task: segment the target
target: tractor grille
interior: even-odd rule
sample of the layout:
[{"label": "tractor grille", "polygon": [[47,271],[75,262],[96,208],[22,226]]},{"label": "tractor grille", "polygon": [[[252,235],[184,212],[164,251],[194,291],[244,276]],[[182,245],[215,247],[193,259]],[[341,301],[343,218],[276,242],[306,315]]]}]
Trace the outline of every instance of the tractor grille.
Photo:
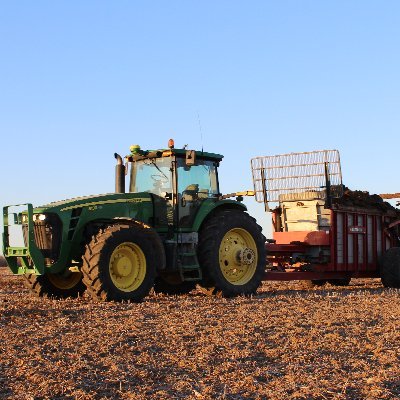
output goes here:
[{"label": "tractor grille", "polygon": [[[36,246],[40,249],[47,263],[52,263],[58,260],[60,250],[61,236],[61,223],[58,217],[47,213],[45,221],[34,221],[34,237]],[[28,248],[28,225],[24,223],[23,228],[23,234],[25,245]]]}]

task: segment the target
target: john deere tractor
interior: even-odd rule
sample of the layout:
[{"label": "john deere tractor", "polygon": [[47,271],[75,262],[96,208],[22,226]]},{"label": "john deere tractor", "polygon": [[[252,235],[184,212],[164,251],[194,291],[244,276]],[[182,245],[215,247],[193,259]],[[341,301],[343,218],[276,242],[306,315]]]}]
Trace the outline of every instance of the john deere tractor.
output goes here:
[{"label": "john deere tractor", "polygon": [[[216,291],[225,296],[254,293],[260,285],[264,273],[265,261],[264,238],[256,221],[247,214],[240,195],[233,199],[219,193],[218,166],[224,156],[218,154],[175,148],[171,139],[168,148],[154,151],[141,150],[139,146],[131,146],[129,155],[124,160],[117,154],[115,193],[69,199],[34,208],[31,204],[25,204],[22,212],[12,212],[14,205],[3,208],[4,223],[3,250],[12,273],[23,275],[27,286],[39,296],[72,297],[81,295],[85,290],[96,300],[141,301],[153,287],[156,292],[175,294],[190,292],[197,283],[207,289]],[[11,246],[11,225],[22,227],[24,243]],[[125,191],[126,174],[130,176],[129,190]]]}]

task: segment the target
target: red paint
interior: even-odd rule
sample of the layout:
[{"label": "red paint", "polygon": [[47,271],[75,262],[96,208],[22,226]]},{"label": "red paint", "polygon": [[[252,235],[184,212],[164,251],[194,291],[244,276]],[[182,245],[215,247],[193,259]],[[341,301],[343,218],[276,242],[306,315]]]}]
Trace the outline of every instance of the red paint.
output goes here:
[{"label": "red paint", "polygon": [[[399,224],[398,219],[389,215],[379,214],[376,210],[344,209],[339,210],[331,210],[331,226],[329,232],[324,231],[274,232],[273,236],[276,242],[266,244],[268,268],[264,280],[332,279],[336,279],[348,277],[379,277],[378,252],[378,238],[382,240],[382,251],[387,250],[387,241],[394,247],[395,241],[386,228]],[[342,237],[342,263],[338,259],[338,245],[339,233]],[[353,261],[349,262],[350,239],[352,241]],[[368,229],[368,217],[372,218]],[[339,214],[342,218],[342,224],[339,223]],[[381,225],[381,234],[377,231]],[[371,240],[367,240],[371,233]],[[274,218],[276,222],[276,214]]]},{"label": "red paint", "polygon": [[276,244],[289,244],[295,242],[299,242],[311,245],[325,246],[330,244],[329,232],[325,231],[293,231],[289,232],[274,232],[273,235],[274,240],[276,240]]}]

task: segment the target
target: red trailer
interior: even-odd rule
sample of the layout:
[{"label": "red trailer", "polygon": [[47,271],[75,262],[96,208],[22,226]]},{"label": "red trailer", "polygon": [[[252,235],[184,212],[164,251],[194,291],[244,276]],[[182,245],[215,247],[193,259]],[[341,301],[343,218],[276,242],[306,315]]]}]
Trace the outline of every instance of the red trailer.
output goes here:
[{"label": "red trailer", "polygon": [[[272,212],[273,238],[266,242],[267,258],[267,270],[264,280],[307,280],[316,285],[321,285],[327,282],[336,285],[347,285],[353,277],[373,278],[380,277],[385,286],[400,287],[400,211],[384,201],[378,196],[359,191],[353,192],[343,187],[339,153],[335,150],[321,151],[252,158],[252,166],[254,189],[256,200],[264,203],[266,211]],[[270,208],[271,204],[275,204],[274,208]]]}]

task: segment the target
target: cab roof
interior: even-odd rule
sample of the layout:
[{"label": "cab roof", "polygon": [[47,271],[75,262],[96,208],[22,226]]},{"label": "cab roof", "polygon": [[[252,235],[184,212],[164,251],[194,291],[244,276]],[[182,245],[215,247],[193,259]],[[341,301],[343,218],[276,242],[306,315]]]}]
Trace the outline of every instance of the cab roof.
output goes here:
[{"label": "cab roof", "polygon": [[185,149],[180,149],[172,148],[168,149],[148,150],[142,150],[139,148],[135,148],[133,151],[131,148],[131,154],[125,157],[130,161],[137,161],[149,158],[166,157],[172,156],[185,157],[188,151],[195,152],[196,158],[206,160],[221,161],[224,156],[220,154],[201,151]]}]

